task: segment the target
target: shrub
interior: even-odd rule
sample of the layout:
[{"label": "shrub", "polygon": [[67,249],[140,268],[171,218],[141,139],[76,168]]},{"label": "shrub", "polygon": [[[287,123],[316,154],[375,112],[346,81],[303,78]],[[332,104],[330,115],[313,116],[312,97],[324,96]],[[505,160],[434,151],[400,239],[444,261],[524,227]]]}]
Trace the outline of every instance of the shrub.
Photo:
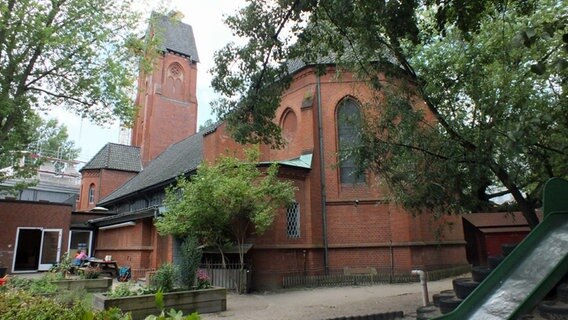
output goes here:
[{"label": "shrub", "polygon": [[196,312],[186,316],[184,316],[182,311],[178,311],[171,309],[167,313],[164,307],[163,294],[162,290],[158,290],[155,295],[155,303],[157,308],[161,310],[161,314],[157,316],[153,315],[146,316],[145,320],[199,320],[201,319],[198,313]]},{"label": "shrub", "polygon": [[201,318],[197,312],[195,312],[189,315],[185,316],[184,317],[182,311],[177,311],[173,309],[169,310],[171,311],[165,312],[163,309],[161,313],[159,316],[151,315],[145,318],[145,320],[200,320]]},{"label": "shrub", "polygon": [[132,289],[132,284],[128,283],[121,283],[117,285],[116,285],[114,289],[107,293],[107,296],[110,297],[116,298],[117,297],[124,297],[137,295],[138,293]]},{"label": "shrub", "polygon": [[46,297],[34,295],[25,290],[14,289],[3,292],[0,296],[0,319],[12,319],[16,320],[39,319],[55,319],[68,320],[82,319],[84,314],[88,311],[83,308],[80,304],[74,304],[71,308],[58,302],[53,299]]},{"label": "shrub", "polygon": [[82,303],[63,304],[56,300],[47,297],[35,296],[24,290],[18,290],[12,289],[0,293],[0,320],[13,320],[46,319],[71,320],[81,319],[104,320],[131,320],[130,314],[123,314],[121,310],[116,308],[112,308],[108,310],[94,311],[87,309]]},{"label": "shrub", "polygon": [[85,299],[87,297],[87,293],[85,289],[81,288],[82,289],[68,290],[61,290],[56,293],[53,297],[54,300],[61,304],[66,306],[71,307],[75,304],[82,303]]},{"label": "shrub", "polygon": [[190,289],[194,286],[196,277],[196,273],[199,267],[201,261],[202,255],[202,251],[199,247],[197,240],[193,237],[189,236],[184,241],[181,246],[181,255],[182,257],[180,265],[180,277],[182,286],[186,288]]},{"label": "shrub", "polygon": [[206,289],[211,287],[210,280],[209,282],[209,277],[206,271],[201,269],[202,270],[198,270],[197,275],[197,289]]},{"label": "shrub", "polygon": [[52,266],[49,270],[51,272],[59,274],[63,277],[65,277],[65,274],[69,272],[73,269],[73,260],[69,253],[64,253],[61,258],[61,259],[58,264]]},{"label": "shrub", "polygon": [[86,267],[85,269],[80,271],[80,277],[83,279],[97,279],[100,275],[102,271],[99,267]]},{"label": "shrub", "polygon": [[169,292],[173,290],[177,281],[177,277],[178,273],[177,271],[177,267],[171,264],[167,263],[161,266],[155,273],[152,278],[151,283],[152,287],[156,289],[162,290],[164,292]]},{"label": "shrub", "polygon": [[46,294],[54,294],[57,290],[57,286],[50,282],[49,278],[45,277],[38,279],[31,279],[19,277],[13,277],[7,282],[6,286],[10,289],[24,290],[28,292],[33,295]]}]

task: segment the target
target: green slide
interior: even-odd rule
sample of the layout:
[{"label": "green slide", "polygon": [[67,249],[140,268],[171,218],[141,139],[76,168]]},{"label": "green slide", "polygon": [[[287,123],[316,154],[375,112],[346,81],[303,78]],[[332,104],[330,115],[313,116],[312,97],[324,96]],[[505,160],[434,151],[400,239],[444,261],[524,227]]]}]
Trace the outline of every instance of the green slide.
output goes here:
[{"label": "green slide", "polygon": [[544,191],[544,219],[454,311],[436,319],[460,320],[471,319],[482,320],[513,319],[530,312],[546,295],[568,272],[568,181],[555,177],[546,183]]}]

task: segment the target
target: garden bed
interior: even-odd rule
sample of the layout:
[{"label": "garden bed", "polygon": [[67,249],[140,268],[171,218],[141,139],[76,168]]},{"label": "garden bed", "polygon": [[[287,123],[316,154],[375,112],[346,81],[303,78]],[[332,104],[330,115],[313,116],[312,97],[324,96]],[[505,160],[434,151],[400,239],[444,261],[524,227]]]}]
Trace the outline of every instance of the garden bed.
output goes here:
[{"label": "garden bed", "polygon": [[[182,311],[185,315],[193,312],[204,313],[208,313],[224,311],[227,309],[226,289],[214,287],[208,289],[171,292],[163,294],[163,301],[164,309],[168,310],[173,308],[178,311]],[[157,315],[162,311],[156,307],[154,294],[123,297],[111,298],[104,294],[98,293],[93,295],[93,309],[100,310],[116,307],[120,309],[124,312],[131,312],[133,320],[142,319],[151,314]]]},{"label": "garden bed", "polygon": [[106,278],[94,279],[75,279],[55,280],[50,282],[58,287],[58,289],[69,290],[77,290],[84,289],[87,293],[105,292],[109,291],[113,283],[113,279],[105,277]]}]

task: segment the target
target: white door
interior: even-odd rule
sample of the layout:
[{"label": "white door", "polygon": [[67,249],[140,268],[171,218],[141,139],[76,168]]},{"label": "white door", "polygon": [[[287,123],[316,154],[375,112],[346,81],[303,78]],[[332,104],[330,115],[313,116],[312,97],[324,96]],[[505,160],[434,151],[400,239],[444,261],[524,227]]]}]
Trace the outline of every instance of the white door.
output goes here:
[{"label": "white door", "polygon": [[52,265],[58,263],[60,259],[61,248],[62,234],[62,229],[42,229],[42,239],[40,249],[40,256],[38,270],[43,271],[49,270]]}]

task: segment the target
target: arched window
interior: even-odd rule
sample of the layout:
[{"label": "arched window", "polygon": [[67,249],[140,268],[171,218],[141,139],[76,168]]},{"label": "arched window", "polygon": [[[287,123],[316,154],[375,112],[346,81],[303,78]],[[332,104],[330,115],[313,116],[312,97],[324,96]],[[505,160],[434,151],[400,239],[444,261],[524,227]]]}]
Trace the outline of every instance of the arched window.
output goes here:
[{"label": "arched window", "polygon": [[358,145],[360,141],[361,125],[361,112],[358,103],[352,99],[348,98],[340,103],[337,110],[337,117],[336,121],[338,130],[338,137],[340,181],[343,184],[348,184],[365,183],[365,176],[362,174],[357,174],[356,169],[355,156],[350,152],[354,146]]},{"label": "arched window", "polygon": [[298,121],[296,115],[292,109],[287,109],[283,114],[281,118],[280,125],[282,129],[282,134],[284,138],[285,138],[287,142],[292,142],[295,138],[298,127]]},{"label": "arched window", "polygon": [[178,99],[182,99],[184,94],[183,86],[184,76],[185,78],[183,66],[177,62],[173,62],[175,63],[170,64],[167,70],[166,77],[166,81],[164,90],[165,94],[171,98]]},{"label": "arched window", "polygon": [[92,183],[89,187],[89,191],[88,195],[89,203],[94,203],[95,199],[95,185],[93,184]]}]

